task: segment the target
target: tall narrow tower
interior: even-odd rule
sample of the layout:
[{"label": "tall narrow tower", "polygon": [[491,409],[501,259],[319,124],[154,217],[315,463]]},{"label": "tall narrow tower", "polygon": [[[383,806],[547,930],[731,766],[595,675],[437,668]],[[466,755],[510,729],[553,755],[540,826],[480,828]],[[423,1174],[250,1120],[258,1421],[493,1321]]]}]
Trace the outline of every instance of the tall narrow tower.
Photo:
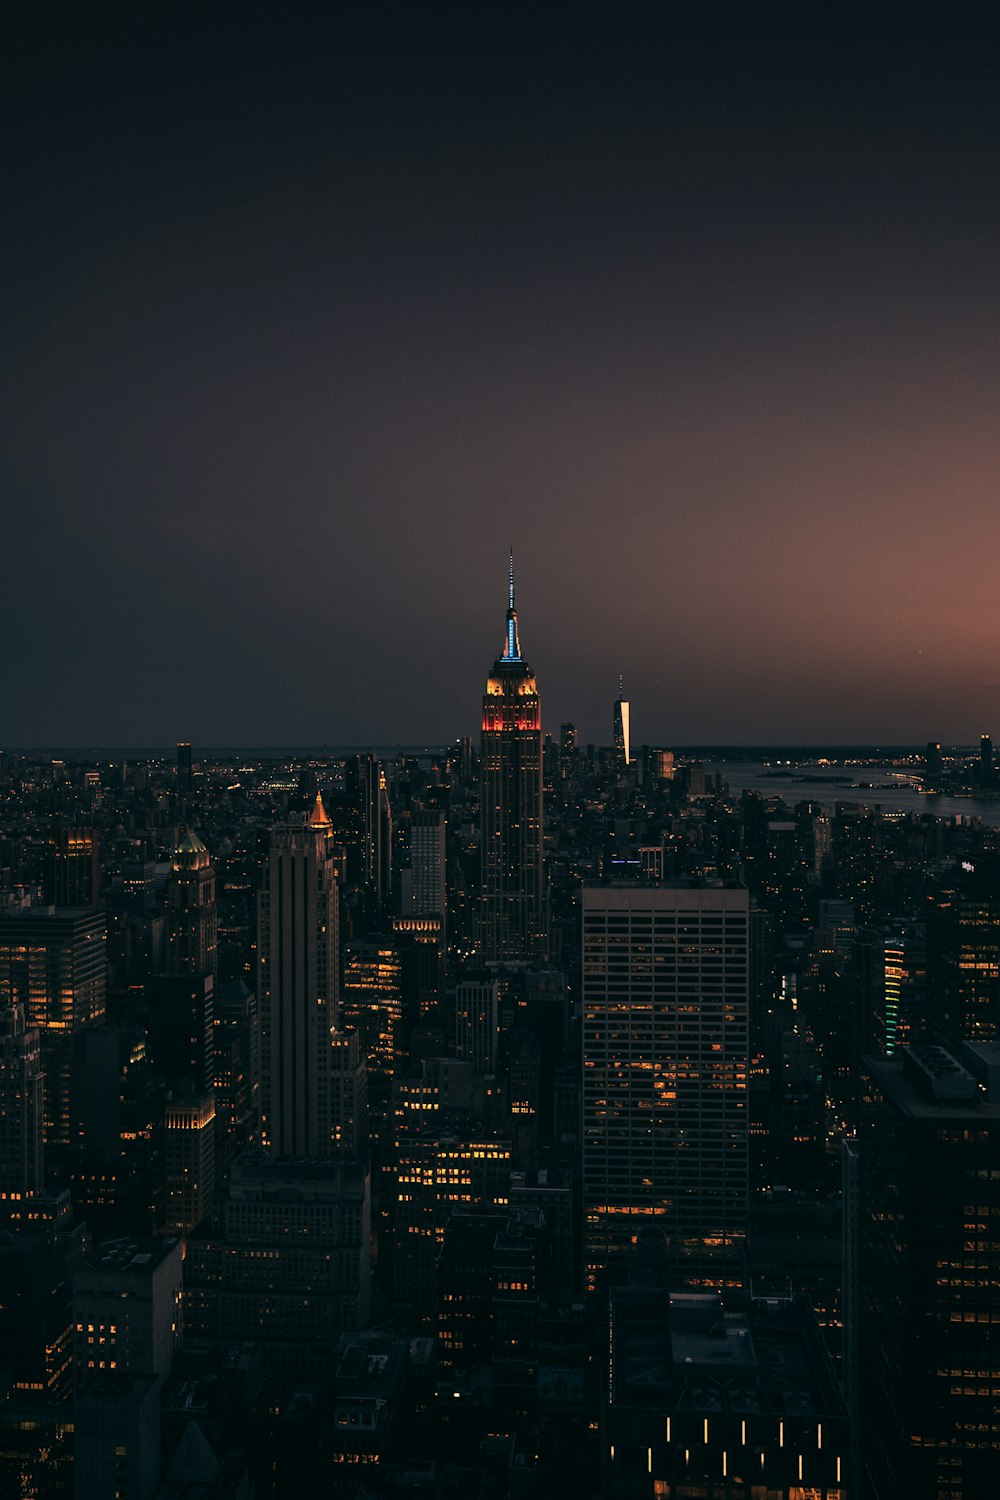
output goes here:
[{"label": "tall narrow tower", "polygon": [[613,731],[616,769],[620,773],[626,771],[631,759],[630,722],[630,702],[624,698],[623,678],[619,678],[619,695],[613,706]]},{"label": "tall narrow tower", "polygon": [[515,602],[513,557],[511,553],[504,649],[489,674],[483,704],[481,756],[481,849],[482,871],[481,948],[485,961],[517,961],[543,957],[545,950],[545,918],[543,892],[543,793],[541,703],[533,670],[521,656]]}]

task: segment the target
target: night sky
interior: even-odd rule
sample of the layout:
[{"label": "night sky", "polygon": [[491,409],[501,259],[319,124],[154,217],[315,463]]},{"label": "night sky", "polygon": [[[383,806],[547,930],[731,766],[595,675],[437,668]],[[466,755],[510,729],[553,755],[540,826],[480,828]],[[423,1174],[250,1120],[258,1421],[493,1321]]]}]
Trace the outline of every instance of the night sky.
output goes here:
[{"label": "night sky", "polygon": [[538,672],[546,729],[573,718],[582,738],[606,742],[621,670],[639,743],[957,741],[1000,729],[1000,32],[984,8],[891,4],[576,6],[125,4],[21,6],[3,35],[2,458],[0,745],[434,743],[475,731],[486,672],[502,645],[507,547],[515,546],[522,647]]}]

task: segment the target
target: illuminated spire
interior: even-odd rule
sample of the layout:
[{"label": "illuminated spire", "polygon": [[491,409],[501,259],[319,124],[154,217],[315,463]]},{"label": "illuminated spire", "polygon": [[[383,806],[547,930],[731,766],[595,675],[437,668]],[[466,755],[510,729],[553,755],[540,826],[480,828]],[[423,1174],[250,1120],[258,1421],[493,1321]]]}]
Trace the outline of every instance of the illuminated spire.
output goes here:
[{"label": "illuminated spire", "polygon": [[624,698],[623,675],[624,674],[620,674],[619,679],[619,700],[623,700]]},{"label": "illuminated spire", "polygon": [[506,621],[506,640],[501,660],[518,662],[522,661],[519,643],[515,602],[514,566],[513,549],[511,549],[509,560],[509,580],[508,607]]},{"label": "illuminated spire", "polygon": [[317,791],[315,803],[309,819],[309,824],[314,828],[329,828],[332,826],[323,804],[320,792]]}]

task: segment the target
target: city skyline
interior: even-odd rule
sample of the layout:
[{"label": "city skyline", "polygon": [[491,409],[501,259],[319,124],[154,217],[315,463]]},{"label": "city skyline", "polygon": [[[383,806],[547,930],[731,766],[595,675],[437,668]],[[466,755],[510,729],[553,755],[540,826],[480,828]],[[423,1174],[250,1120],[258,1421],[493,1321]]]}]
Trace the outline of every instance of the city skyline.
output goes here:
[{"label": "city skyline", "polygon": [[626,669],[638,743],[969,740],[995,724],[997,616],[987,558],[996,553],[996,166],[1000,129],[991,65],[995,18],[946,29],[929,14],[905,18],[677,6],[584,16],[431,17],[395,8],[347,17],[306,9],[293,18],[180,4],[154,16],[67,12],[57,47],[42,16],[22,16],[10,39],[12,136],[4,403],[5,598],[4,744],[89,743],[386,743],[446,740],[473,731],[481,657],[507,539],[524,539],[519,575],[553,726],[569,718],[600,742],[618,671]]},{"label": "city skyline", "polygon": [[49,1500],[451,1500],[721,1500],[984,1500],[1000,1461],[1000,615],[991,561],[1000,555],[1000,91],[1000,9],[691,0],[533,6],[54,0],[4,18],[0,438],[0,1493]]}]

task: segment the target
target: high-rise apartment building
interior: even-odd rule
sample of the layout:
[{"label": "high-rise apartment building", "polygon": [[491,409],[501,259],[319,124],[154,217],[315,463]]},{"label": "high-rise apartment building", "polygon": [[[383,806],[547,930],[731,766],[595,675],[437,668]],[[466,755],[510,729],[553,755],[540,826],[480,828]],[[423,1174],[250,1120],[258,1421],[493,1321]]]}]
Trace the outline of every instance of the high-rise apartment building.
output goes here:
[{"label": "high-rise apartment building", "polygon": [[585,1259],[587,1282],[593,1288],[605,1273],[618,1281],[641,1232],[657,1231],[664,1244],[675,1284],[727,1286],[739,1281],[738,1264],[746,1226],[748,1179],[748,891],[738,884],[702,886],[687,882],[658,886],[603,886],[583,890],[583,979],[584,1047],[583,1088]]},{"label": "high-rise apartment building", "polygon": [[319,794],[309,818],[273,828],[265,883],[259,897],[259,948],[262,1033],[262,1110],[264,1139],[276,1157],[327,1157],[332,1152],[334,1037],[338,1022],[339,957],[336,852],[332,827]]},{"label": "high-rise apartment building", "polygon": [[217,974],[217,918],[214,869],[207,849],[192,829],[188,829],[180,839],[173,856],[168,884],[168,935],[165,967],[168,974]]},{"label": "high-rise apartment building", "polygon": [[486,962],[530,960],[545,955],[546,930],[543,882],[543,784],[541,704],[534,672],[521,655],[515,604],[513,562],[511,557],[505,643],[488,679],[483,704],[481,755],[481,953]]}]

